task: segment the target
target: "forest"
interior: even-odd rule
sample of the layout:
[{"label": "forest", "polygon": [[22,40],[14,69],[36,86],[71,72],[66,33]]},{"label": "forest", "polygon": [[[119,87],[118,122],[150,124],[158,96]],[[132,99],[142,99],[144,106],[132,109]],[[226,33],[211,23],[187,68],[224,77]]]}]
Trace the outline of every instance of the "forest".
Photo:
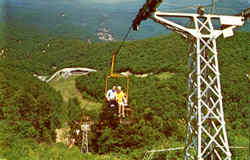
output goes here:
[{"label": "forest", "polygon": [[[142,159],[146,150],[167,148],[183,146],[185,141],[187,84],[187,56],[188,43],[180,36],[173,33],[143,40],[127,41],[116,59],[115,73],[130,71],[129,107],[133,111],[126,119],[130,124],[120,124],[116,115],[107,105],[104,99],[105,78],[109,73],[112,53],[118,46],[120,42],[94,42],[90,43],[77,39],[67,39],[59,37],[50,37],[45,34],[36,32],[31,29],[19,28],[15,26],[4,27],[5,33],[4,38],[0,39],[1,47],[4,51],[0,59],[0,149],[0,159],[10,160],[15,159],[95,159],[104,159],[137,160]],[[250,64],[249,55],[250,47],[248,43],[250,39],[250,32],[236,32],[234,37],[226,39],[220,38],[218,42],[219,59],[225,116],[230,146],[249,146],[249,80],[249,70]],[[60,92],[55,90],[51,85],[41,81],[32,75],[40,75],[49,76],[58,70],[65,67],[86,67],[95,69],[98,71],[84,76],[77,77],[75,86],[81,94],[83,99],[96,102],[102,103],[102,110],[84,110],[76,97],[65,101]],[[56,137],[56,129],[62,128],[66,125],[70,126],[72,133],[75,129],[74,122],[81,120],[82,114],[86,115],[94,122],[89,133],[89,154],[81,154],[79,142],[70,149],[63,143],[55,143]],[[157,153],[153,159],[183,159],[183,152]],[[235,160],[248,160],[248,150],[231,149]],[[125,88],[125,81],[117,80],[112,82]],[[138,77],[139,74],[148,74],[148,77]]]}]

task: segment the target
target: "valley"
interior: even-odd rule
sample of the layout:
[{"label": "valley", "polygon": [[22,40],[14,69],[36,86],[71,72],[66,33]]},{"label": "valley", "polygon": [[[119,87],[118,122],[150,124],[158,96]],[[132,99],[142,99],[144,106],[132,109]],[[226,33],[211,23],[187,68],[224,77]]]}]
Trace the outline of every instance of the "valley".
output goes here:
[{"label": "valley", "polygon": [[[249,74],[250,62],[249,57],[250,43],[249,21],[240,29],[235,30],[233,37],[225,38],[219,37],[216,45],[218,52],[218,64],[220,73],[213,74],[205,71],[213,71],[214,65],[207,64],[215,60],[214,56],[207,62],[205,57],[211,54],[209,49],[201,53],[205,55],[201,63],[201,72],[206,80],[201,79],[200,91],[190,92],[190,85],[200,74],[194,69],[191,75],[190,68],[197,66],[188,53],[190,49],[189,41],[178,34],[174,33],[155,23],[151,20],[143,21],[138,32],[132,31],[118,52],[123,37],[144,0],[94,0],[90,1],[78,0],[0,0],[0,34],[0,99],[0,160],[50,160],[54,159],[61,160],[142,160],[148,151],[155,151],[152,160],[180,160],[184,158],[183,150],[166,151],[167,148],[183,148],[186,141],[187,124],[189,123],[190,96],[202,93],[200,98],[195,99],[193,103],[201,99],[202,113],[196,116],[197,107],[194,111],[192,126],[198,127],[197,117],[203,116],[202,123],[213,120],[210,125],[219,126],[222,120],[214,121],[216,113],[225,119],[227,135],[232,156],[232,160],[249,160]],[[124,119],[118,113],[118,107],[109,106],[105,94],[105,89],[110,89],[113,85],[121,87],[129,102],[125,107],[126,115]],[[173,12],[195,12],[196,4],[205,5],[209,4],[210,0],[183,1],[167,0],[158,9]],[[216,0],[215,13],[234,15],[249,5],[249,0]],[[217,105],[216,96],[222,99],[224,114],[216,109],[209,109],[208,105],[213,104]],[[88,154],[83,151],[83,139],[87,140]],[[112,56],[116,53],[114,69],[111,73]],[[212,84],[216,79],[217,74],[219,84]],[[90,125],[84,130],[82,124]],[[221,89],[222,97],[216,94]],[[167,152],[156,152],[163,149]],[[211,83],[210,87],[206,87],[207,83]],[[220,141],[221,137],[213,139]],[[205,99],[206,93],[210,98]],[[187,21],[180,21],[182,25]],[[220,127],[215,130],[219,133]],[[209,125],[204,127],[205,131]]]}]

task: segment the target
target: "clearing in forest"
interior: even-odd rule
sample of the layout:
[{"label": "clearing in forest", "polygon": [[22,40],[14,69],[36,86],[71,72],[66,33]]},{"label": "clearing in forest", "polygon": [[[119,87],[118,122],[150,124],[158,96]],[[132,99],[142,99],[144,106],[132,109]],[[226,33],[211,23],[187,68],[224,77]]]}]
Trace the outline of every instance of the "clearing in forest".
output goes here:
[{"label": "clearing in forest", "polygon": [[86,107],[87,110],[100,110],[102,105],[103,104],[87,100],[82,98],[82,95],[78,90],[75,85],[75,81],[78,76],[71,76],[67,79],[60,78],[59,80],[54,80],[49,84],[62,94],[63,97],[66,102],[71,98],[72,98],[76,97],[79,101],[82,107]]}]

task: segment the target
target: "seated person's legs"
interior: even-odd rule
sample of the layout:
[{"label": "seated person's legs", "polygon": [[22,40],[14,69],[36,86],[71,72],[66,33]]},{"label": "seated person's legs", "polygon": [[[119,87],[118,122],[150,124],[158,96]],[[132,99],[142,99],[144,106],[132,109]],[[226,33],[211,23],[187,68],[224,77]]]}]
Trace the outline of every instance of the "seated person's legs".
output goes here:
[{"label": "seated person's legs", "polygon": [[125,117],[125,113],[124,104],[122,104],[122,115],[124,119]]},{"label": "seated person's legs", "polygon": [[119,104],[118,102],[119,108],[119,118],[120,116],[125,117],[124,104],[125,103],[121,102]]},{"label": "seated person's legs", "polygon": [[118,103],[118,115],[120,118],[121,114],[121,103]]}]

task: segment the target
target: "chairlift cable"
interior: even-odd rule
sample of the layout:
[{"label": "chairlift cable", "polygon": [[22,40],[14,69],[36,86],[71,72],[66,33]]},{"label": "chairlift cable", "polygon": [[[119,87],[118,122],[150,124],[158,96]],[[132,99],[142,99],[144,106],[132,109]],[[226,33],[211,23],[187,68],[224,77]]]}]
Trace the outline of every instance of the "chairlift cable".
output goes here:
[{"label": "chairlift cable", "polygon": [[122,47],[123,47],[126,40],[132,28],[132,26],[130,26],[127,32],[123,38],[121,43],[116,52],[113,52],[114,55],[117,55],[120,51]]}]

